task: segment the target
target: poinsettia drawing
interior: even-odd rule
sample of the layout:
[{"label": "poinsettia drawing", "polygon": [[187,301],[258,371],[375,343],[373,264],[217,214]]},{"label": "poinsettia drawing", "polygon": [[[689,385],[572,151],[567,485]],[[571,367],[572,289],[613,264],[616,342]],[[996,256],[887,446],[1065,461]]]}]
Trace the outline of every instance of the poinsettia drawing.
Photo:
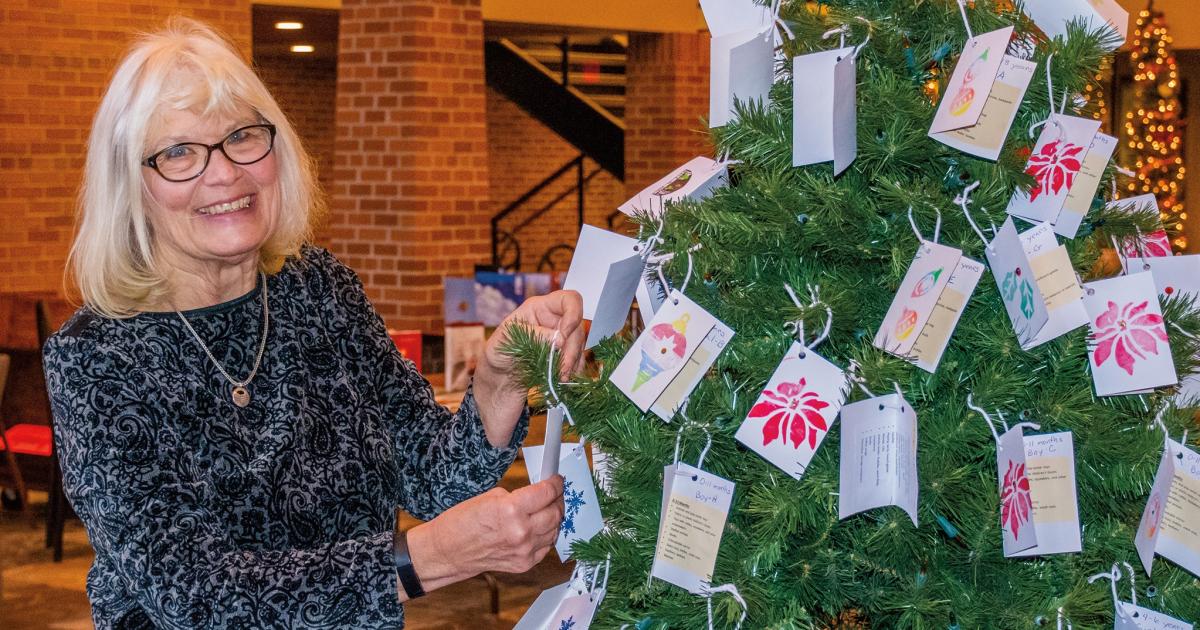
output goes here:
[{"label": "poinsettia drawing", "polygon": [[1049,189],[1049,194],[1057,195],[1064,189],[1070,189],[1076,174],[1083,168],[1079,155],[1085,148],[1062,140],[1056,140],[1045,145],[1037,152],[1031,155],[1025,172],[1037,179],[1037,184],[1030,192],[1030,201],[1034,201]]},{"label": "poinsettia drawing", "polygon": [[1137,236],[1126,237],[1122,244],[1122,250],[1125,257],[1144,257],[1148,258],[1159,257],[1167,257],[1172,255],[1170,240],[1165,230],[1159,230],[1141,236],[1140,243]]},{"label": "poinsettia drawing", "polygon": [[798,382],[784,382],[778,385],[775,391],[764,390],[758,401],[751,410],[748,417],[766,419],[763,429],[763,445],[767,446],[779,438],[797,450],[806,440],[810,448],[815,450],[820,431],[828,431],[828,424],[819,411],[828,407],[830,403],[820,400],[817,392],[805,391],[806,379],[801,377]]},{"label": "poinsettia drawing", "polygon": [[1119,307],[1117,303],[1110,300],[1104,313],[1100,314],[1095,320],[1093,338],[1096,344],[1093,356],[1095,367],[1101,367],[1110,357],[1114,358],[1118,366],[1132,376],[1136,360],[1146,360],[1148,354],[1158,355],[1157,341],[1168,342],[1161,315],[1147,311],[1149,301],[1143,301],[1138,304],[1131,302]]},{"label": "poinsettia drawing", "polygon": [[1030,493],[1030,485],[1025,473],[1025,463],[1018,464],[1010,459],[1008,470],[1005,475],[1001,494],[1002,526],[1008,528],[1014,538],[1018,538],[1020,527],[1029,522],[1032,509],[1032,503]]}]

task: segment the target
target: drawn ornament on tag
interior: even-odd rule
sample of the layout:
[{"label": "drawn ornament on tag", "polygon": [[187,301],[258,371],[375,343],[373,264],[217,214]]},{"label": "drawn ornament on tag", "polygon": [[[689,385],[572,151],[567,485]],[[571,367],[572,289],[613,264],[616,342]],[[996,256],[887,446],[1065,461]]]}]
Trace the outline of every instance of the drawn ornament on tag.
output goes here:
[{"label": "drawn ornament on tag", "polygon": [[1078,156],[1084,148],[1060,139],[1043,146],[1041,150],[1030,157],[1026,172],[1037,180],[1037,184],[1030,192],[1030,201],[1034,201],[1043,193],[1049,190],[1051,195],[1057,195],[1065,188],[1070,188],[1076,175],[1082,169],[1082,163]]},{"label": "drawn ornament on tag", "polygon": [[1010,459],[1008,470],[1005,475],[1001,497],[1002,505],[1002,525],[1010,530],[1014,538],[1019,538],[1019,528],[1029,521],[1032,508],[1029,482],[1025,472],[1025,464],[1018,464]]},{"label": "drawn ornament on tag", "polygon": [[1150,507],[1147,513],[1147,517],[1148,525],[1146,529],[1147,534],[1147,538],[1154,538],[1157,533],[1163,514],[1162,507],[1162,501],[1160,495],[1156,494],[1150,498]]},{"label": "drawn ornament on tag", "polygon": [[564,516],[560,526],[560,531],[564,534],[575,534],[575,519],[578,514],[585,503],[583,492],[572,488],[572,482],[564,479],[563,497],[564,495],[565,511]]},{"label": "drawn ornament on tag", "polygon": [[895,326],[895,338],[902,341],[905,340],[914,332],[918,317],[918,313],[915,311],[905,307]]},{"label": "drawn ornament on tag", "polygon": [[685,313],[671,323],[661,323],[654,326],[649,337],[643,341],[641,351],[642,359],[632,389],[635,391],[655,376],[665,370],[673,369],[685,358],[687,346],[686,329],[691,314]]},{"label": "drawn ornament on tag", "polygon": [[658,196],[665,196],[675,192],[683,188],[690,181],[692,174],[690,170],[684,169],[677,177],[654,192],[653,195]]},{"label": "drawn ornament on tag", "polygon": [[1022,272],[1019,267],[1006,275],[1001,287],[1003,299],[1008,302],[1013,302],[1019,291],[1020,297],[1020,311],[1027,319],[1034,315],[1033,294],[1033,289],[1027,278],[1022,278]]},{"label": "drawn ornament on tag", "polygon": [[917,284],[911,293],[911,297],[916,298],[926,295],[936,284],[944,270],[943,268],[939,268],[926,274]]},{"label": "drawn ornament on tag", "polygon": [[951,114],[954,116],[960,116],[964,114],[969,110],[975,99],[976,93],[973,86],[976,68],[987,61],[990,51],[990,47],[985,49],[981,55],[973,61],[964,74],[962,84],[951,103]]},{"label": "drawn ornament on tag", "polygon": [[820,400],[816,392],[805,392],[806,378],[801,378],[797,383],[785,382],[780,384],[775,391],[764,390],[759,401],[751,410],[748,417],[766,419],[763,429],[764,447],[781,438],[786,446],[790,441],[792,447],[797,450],[806,439],[810,448],[815,450],[820,431],[828,431],[828,424],[819,411],[829,407],[829,403]]},{"label": "drawn ornament on tag", "polygon": [[1158,355],[1157,341],[1168,342],[1161,315],[1146,312],[1148,300],[1135,305],[1131,301],[1119,309],[1117,304],[1110,300],[1107,304],[1107,310],[1096,318],[1094,325],[1097,331],[1094,335],[1096,346],[1093,357],[1096,368],[1102,366],[1110,357],[1114,357],[1118,366],[1132,376],[1136,361],[1147,359],[1146,353]]}]

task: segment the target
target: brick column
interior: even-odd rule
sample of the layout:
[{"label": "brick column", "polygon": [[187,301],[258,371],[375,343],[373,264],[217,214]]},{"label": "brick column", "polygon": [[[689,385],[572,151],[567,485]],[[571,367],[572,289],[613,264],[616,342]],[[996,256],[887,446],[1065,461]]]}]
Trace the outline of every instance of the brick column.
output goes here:
[{"label": "brick column", "polygon": [[483,61],[483,24],[479,0],[344,0],[341,14],[337,86],[335,168],[329,233],[334,253],[358,271],[374,304],[390,326],[435,332],[441,329],[441,282],[444,275],[471,275],[474,265],[490,259],[490,243],[485,80]]},{"label": "brick column", "polygon": [[630,38],[627,67],[625,162],[627,195],[635,194],[689,159],[698,155],[711,153],[706,126],[700,120],[708,114],[709,82],[709,37],[708,33],[686,34],[633,33]]}]

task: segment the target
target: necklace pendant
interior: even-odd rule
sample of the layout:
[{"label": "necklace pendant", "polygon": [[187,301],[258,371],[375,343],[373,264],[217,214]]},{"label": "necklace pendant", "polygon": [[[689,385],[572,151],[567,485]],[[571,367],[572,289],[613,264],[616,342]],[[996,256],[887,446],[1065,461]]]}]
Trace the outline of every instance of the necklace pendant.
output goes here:
[{"label": "necklace pendant", "polygon": [[247,388],[243,386],[234,386],[231,391],[231,397],[234,404],[242,409],[250,403],[250,394]]}]

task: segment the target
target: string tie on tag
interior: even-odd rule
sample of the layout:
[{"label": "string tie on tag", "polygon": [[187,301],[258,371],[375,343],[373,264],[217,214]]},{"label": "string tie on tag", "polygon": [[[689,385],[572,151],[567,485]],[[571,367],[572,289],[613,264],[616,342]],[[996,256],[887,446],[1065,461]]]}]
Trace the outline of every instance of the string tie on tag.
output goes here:
[{"label": "string tie on tag", "polygon": [[1046,63],[1046,76],[1049,105],[1049,113],[1046,119],[1031,126],[1029,130],[1029,137],[1033,139],[1035,130],[1047,124],[1053,124],[1059,129],[1060,137],[1065,134],[1065,130],[1060,122],[1055,118],[1057,114],[1065,113],[1065,109],[1067,94],[1064,90],[1060,111],[1055,111],[1054,92],[1051,70],[1052,62],[1055,53],[1051,53],[1047,58]]},{"label": "string tie on tag", "polygon": [[[918,228],[914,219],[912,206],[909,205],[907,214],[910,225],[919,242],[924,242],[928,239],[925,239]],[[942,216],[939,209],[934,207],[936,215],[936,220],[933,234],[932,243],[938,243],[940,236],[940,230],[942,223]]]},{"label": "string tie on tag", "polygon": [[782,0],[774,0],[772,11],[774,24],[775,24],[787,34],[790,40],[794,41],[796,38],[793,32],[784,20],[780,16],[782,5]]},{"label": "string tie on tag", "polygon": [[971,410],[975,411],[981,415],[987,423],[992,434],[998,446],[1000,443],[1000,435],[997,431],[994,423],[990,415],[985,409],[973,403],[973,393],[968,393],[966,405]]},{"label": "string tie on tag", "polygon": [[1063,630],[1065,621],[1065,626],[1067,630],[1074,630],[1070,621],[1066,619],[1063,607],[1059,607],[1057,613],[1057,626],[1058,630]]},{"label": "string tie on tag", "polygon": [[857,361],[852,359],[846,371],[846,377],[849,382],[855,385],[869,397],[873,398],[877,397],[866,387],[866,379],[861,374],[861,366]]},{"label": "string tie on tag", "polygon": [[[794,304],[802,313],[801,317],[795,321],[786,323],[785,328],[791,331],[798,341],[807,348],[814,348],[827,339],[831,331],[832,321],[833,316],[831,307],[819,298],[819,288],[812,285],[807,285],[810,301],[807,305],[801,303],[793,289],[785,282],[784,287]],[[827,316],[822,333],[815,338],[811,344],[805,344],[805,330],[803,312],[819,305],[823,306]]]},{"label": "string tie on tag", "polygon": [[957,0],[958,7],[969,39],[973,39],[974,37],[973,32],[969,23],[966,11],[965,2],[964,0]]},{"label": "string tie on tag", "polygon": [[745,601],[734,584],[726,584],[716,587],[708,587],[704,589],[703,593],[706,599],[707,605],[708,630],[714,630],[713,622],[712,601],[713,596],[719,593],[726,593],[733,597],[741,608],[741,613],[734,630],[739,630],[747,615],[748,607]]},{"label": "string tie on tag", "polygon": [[706,443],[699,456],[695,467],[702,470],[704,460],[712,445],[712,434],[705,426],[691,421],[686,415],[686,400],[678,412],[684,420],[677,431],[676,441],[672,464],[678,464],[680,460],[681,441],[683,432],[688,426],[693,426],[701,430],[705,435],[706,439]]},{"label": "string tie on tag", "polygon": [[972,202],[970,196],[980,185],[980,181],[977,180],[964,189],[962,193],[957,196],[954,201],[958,204],[971,227],[979,237],[987,249],[994,252],[991,243],[986,237],[970,213],[969,206]]},{"label": "string tie on tag", "polygon": [[556,405],[561,406],[568,421],[572,427],[575,423],[569,409],[556,392],[554,385],[556,378],[554,374],[554,367],[556,366],[555,355],[556,343],[560,335],[560,331],[556,329],[551,339],[548,359],[547,372],[547,383],[549,391]]},{"label": "string tie on tag", "polygon": [[644,263],[648,262],[653,253],[656,246],[662,244],[664,241],[661,235],[665,226],[665,219],[660,217],[658,221],[658,226],[656,232],[643,243],[635,246],[635,250],[639,253],[642,258]]}]

